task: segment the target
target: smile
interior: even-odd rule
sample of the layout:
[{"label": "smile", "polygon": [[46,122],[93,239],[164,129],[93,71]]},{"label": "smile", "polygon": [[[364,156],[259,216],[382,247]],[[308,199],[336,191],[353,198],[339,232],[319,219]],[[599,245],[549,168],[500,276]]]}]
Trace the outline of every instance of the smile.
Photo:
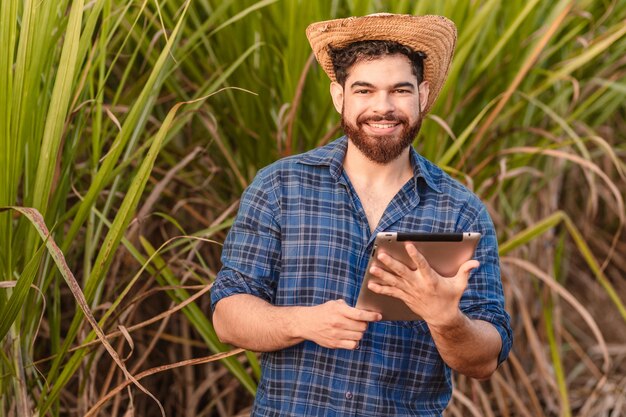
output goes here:
[{"label": "smile", "polygon": [[395,127],[399,123],[369,123],[369,126],[379,129],[387,129]]}]

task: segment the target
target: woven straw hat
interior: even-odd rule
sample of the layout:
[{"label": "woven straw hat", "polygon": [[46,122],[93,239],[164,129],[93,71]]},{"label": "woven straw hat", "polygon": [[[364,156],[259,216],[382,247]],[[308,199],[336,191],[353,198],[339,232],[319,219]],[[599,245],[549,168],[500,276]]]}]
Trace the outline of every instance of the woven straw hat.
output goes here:
[{"label": "woven straw hat", "polygon": [[394,41],[426,54],[424,61],[424,79],[429,82],[430,90],[428,102],[423,112],[427,113],[436,99],[442,87],[447,75],[455,48],[457,33],[454,23],[445,17],[432,15],[418,16],[381,13],[365,16],[331,20],[314,23],[307,27],[306,34],[317,60],[332,81],[336,81],[332,62],[329,53],[329,46],[336,48],[342,48],[354,42],[368,40],[385,40]]}]

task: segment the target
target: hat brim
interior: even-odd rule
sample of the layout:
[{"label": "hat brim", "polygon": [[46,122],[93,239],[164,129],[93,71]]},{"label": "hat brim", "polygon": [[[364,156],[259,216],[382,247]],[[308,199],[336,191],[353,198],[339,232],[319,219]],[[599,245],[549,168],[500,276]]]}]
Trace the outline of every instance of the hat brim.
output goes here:
[{"label": "hat brim", "polygon": [[424,61],[424,80],[429,82],[429,96],[428,103],[422,112],[427,113],[434,103],[442,88],[448,73],[455,47],[457,35],[456,27],[453,22],[442,16],[427,15],[423,16],[388,14],[377,14],[360,17],[354,17],[324,21],[311,24],[306,28],[306,34],[316,58],[323,69],[332,81],[336,81],[335,75],[331,58],[329,54],[329,46],[336,48],[341,48],[358,41],[373,40],[383,40],[394,41],[426,54]]}]

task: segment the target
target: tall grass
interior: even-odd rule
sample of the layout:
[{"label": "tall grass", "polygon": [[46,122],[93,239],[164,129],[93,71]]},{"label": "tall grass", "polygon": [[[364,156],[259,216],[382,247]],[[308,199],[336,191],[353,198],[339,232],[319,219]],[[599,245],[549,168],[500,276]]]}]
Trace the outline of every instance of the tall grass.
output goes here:
[{"label": "tall grass", "polygon": [[220,245],[236,211],[239,195],[259,168],[282,156],[305,151],[339,136],[338,119],[328,95],[328,80],[313,59],[303,31],[311,21],[383,11],[447,15],[459,25],[458,46],[448,82],[415,142],[416,149],[473,189],[487,204],[498,229],[505,291],[516,337],[511,359],[486,383],[457,376],[448,416],[593,416],[626,414],[625,348],[626,344],[624,200],[626,193],[626,60],[626,4],[625,0],[416,2],[267,0],[28,1],[4,0],[0,3],[0,204],[0,415],[211,415],[230,416],[247,411],[260,373],[256,355],[224,346],[216,338],[209,316],[207,292],[219,266]]}]

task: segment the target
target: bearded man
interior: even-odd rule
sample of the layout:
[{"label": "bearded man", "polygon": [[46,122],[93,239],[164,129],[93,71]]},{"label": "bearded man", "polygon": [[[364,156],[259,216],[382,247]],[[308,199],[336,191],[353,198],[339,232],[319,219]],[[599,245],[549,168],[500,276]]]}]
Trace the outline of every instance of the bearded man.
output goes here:
[{"label": "bearded man", "polygon": [[[238,214],[225,242],[221,268],[212,290],[213,323],[221,341],[262,353],[262,372],[252,416],[440,416],[452,396],[451,370],[479,379],[488,378],[507,357],[511,346],[512,334],[502,292],[496,234],[487,209],[473,193],[416,152],[412,145],[424,117],[438,96],[447,75],[456,40],[456,26],[445,17],[381,14],[314,23],[306,31],[318,61],[331,79],[330,92],[335,108],[341,113],[344,136],[323,147],[278,161],[261,170],[243,195]],[[463,264],[454,277],[445,278],[436,273],[412,245],[406,247],[416,267],[409,266],[383,253],[370,271],[378,280],[369,284],[370,291],[398,298],[423,320],[412,321],[383,321],[380,313],[354,308],[377,232],[478,232],[483,234],[473,259]]]}]

